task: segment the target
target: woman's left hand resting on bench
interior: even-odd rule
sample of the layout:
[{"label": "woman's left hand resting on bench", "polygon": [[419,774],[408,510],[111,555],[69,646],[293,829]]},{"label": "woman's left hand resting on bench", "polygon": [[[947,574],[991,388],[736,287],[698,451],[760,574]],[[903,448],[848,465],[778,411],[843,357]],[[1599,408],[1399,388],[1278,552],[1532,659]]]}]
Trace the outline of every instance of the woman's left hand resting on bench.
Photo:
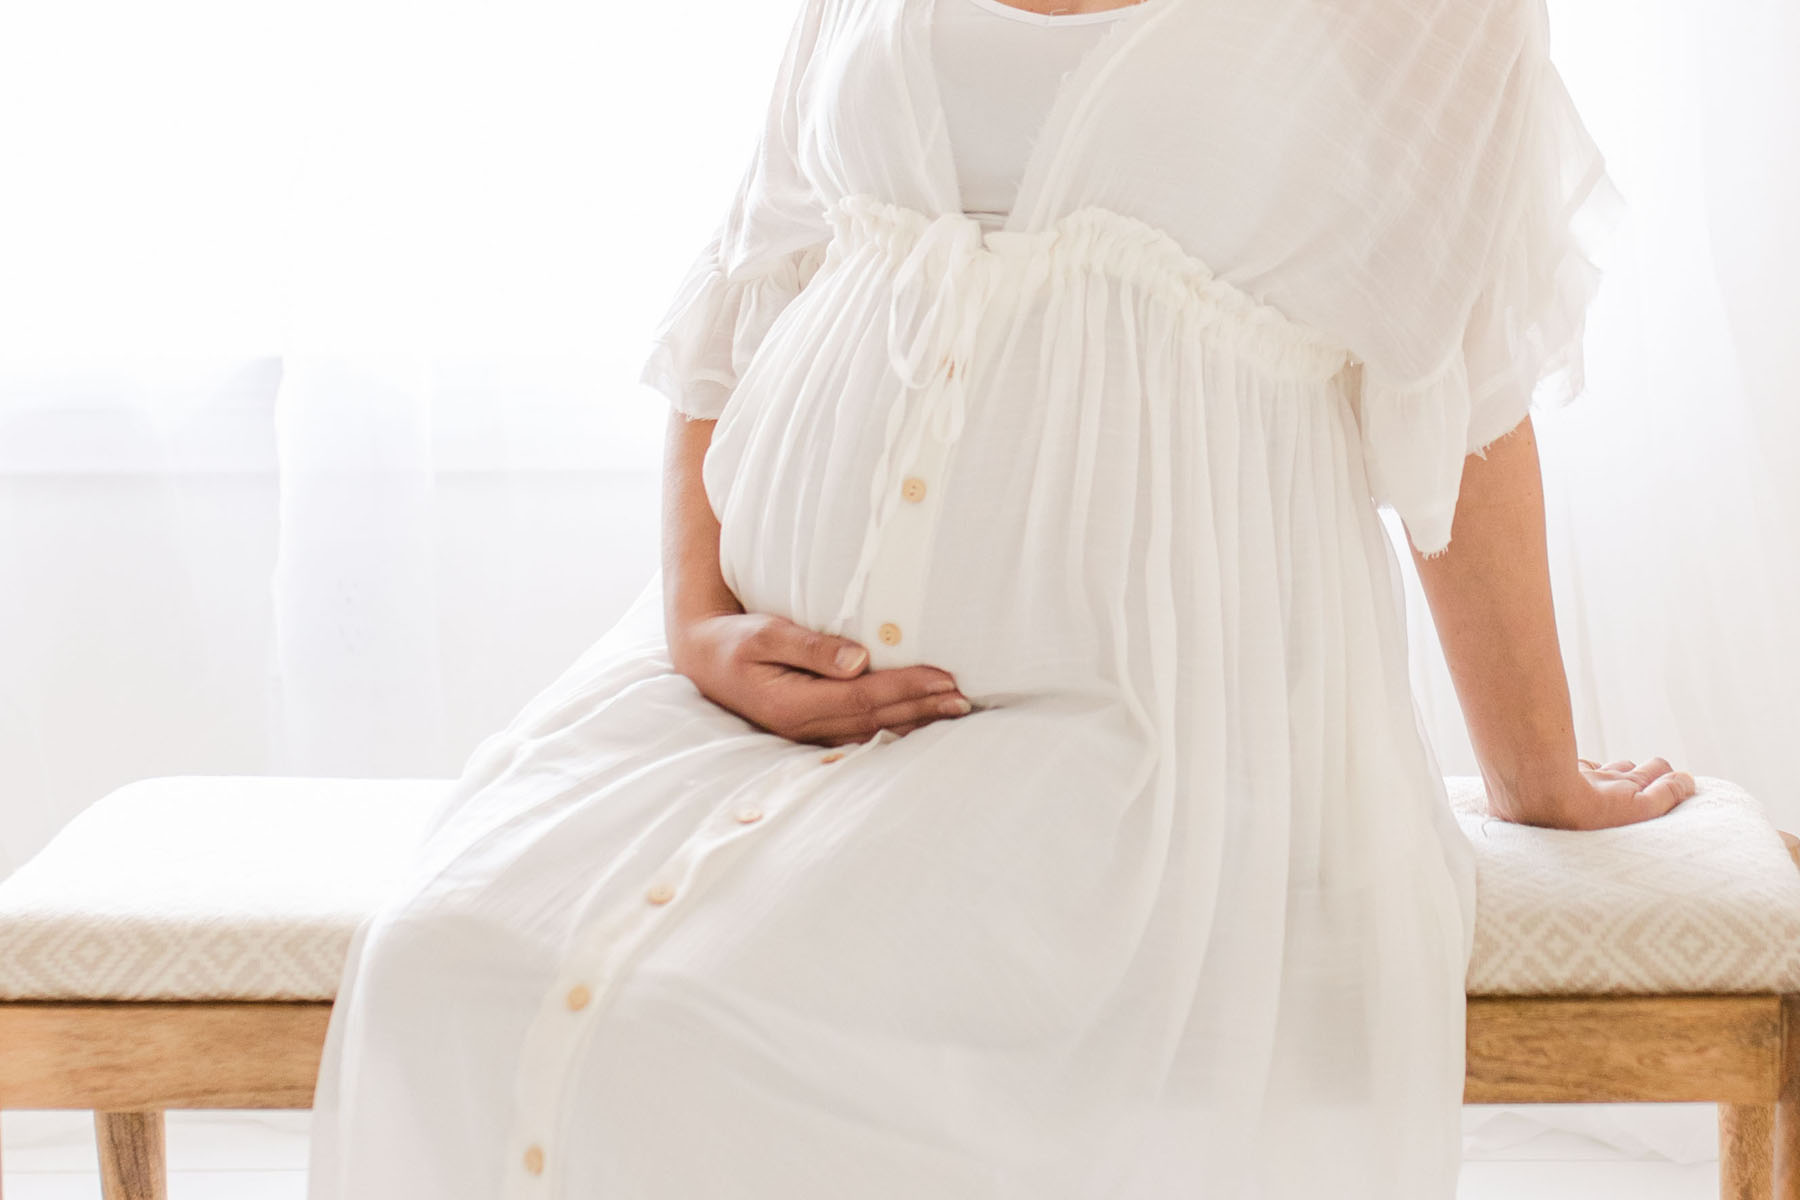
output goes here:
[{"label": "woman's left hand resting on bench", "polygon": [[1569,690],[1554,619],[1547,556],[1543,491],[1534,425],[1528,416],[1517,428],[1486,448],[1486,457],[1467,457],[1448,550],[1433,558],[1413,554],[1485,783],[1490,811],[1497,817],[1520,823],[1567,829],[1601,829],[1659,817],[1695,793],[1695,779],[1658,756],[1639,764],[1626,759],[1595,766],[1577,757]]}]

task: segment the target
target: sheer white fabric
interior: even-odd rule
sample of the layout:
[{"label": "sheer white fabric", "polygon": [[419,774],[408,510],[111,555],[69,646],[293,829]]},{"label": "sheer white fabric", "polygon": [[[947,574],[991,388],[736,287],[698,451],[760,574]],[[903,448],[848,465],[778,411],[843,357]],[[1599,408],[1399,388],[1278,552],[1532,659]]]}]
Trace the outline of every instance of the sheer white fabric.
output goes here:
[{"label": "sheer white fabric", "polygon": [[1105,23],[1122,17],[1130,7],[1088,13],[1041,15],[993,0],[966,0],[939,5],[932,22],[932,54],[959,193],[958,208],[988,229],[999,229],[1010,211],[1031,150],[1063,76],[1076,65],[1102,33]]},{"label": "sheer white fabric", "polygon": [[[1024,208],[1004,228],[1047,232],[1056,219],[1093,206],[1149,224],[1239,289],[1341,343],[1352,355],[1367,468],[1375,498],[1394,508],[1424,553],[1446,546],[1463,459],[1519,423],[1534,397],[1551,406],[1579,392],[1581,322],[1596,282],[1591,252],[1617,215],[1617,195],[1549,57],[1542,0],[1468,6],[1347,0],[1324,9],[1296,0],[1226,13],[1184,0],[1150,0],[1111,23],[1046,120],[1047,140],[1021,184]],[[814,271],[831,232],[825,210],[833,198],[864,193],[930,214],[955,213],[956,186],[928,52],[929,3],[868,0],[829,14],[846,27],[814,71],[795,61],[737,201],[670,306],[644,379],[696,416],[715,417],[776,313]],[[870,22],[897,25],[894,51],[870,58]],[[1161,114],[1246,111],[1257,120],[1167,121]],[[831,50],[857,59],[858,75],[839,78]]]},{"label": "sheer white fabric", "polygon": [[833,754],[784,741],[711,704],[669,666],[655,581],[619,626],[474,754],[408,882],[358,934],[333,1019],[316,1104],[312,1197],[1011,1197],[1450,1197],[1456,1182],[1473,867],[1409,691],[1401,579],[1376,503],[1391,504],[1423,551],[1447,545],[1463,456],[1517,423],[1538,380],[1571,363],[1590,275],[1574,217],[1606,193],[1599,161],[1550,66],[1540,5],[1287,0],[1246,8],[1150,0],[1112,22],[1059,87],[1000,230],[962,213],[928,39],[934,0],[806,0],[795,22],[758,149],[720,226],[676,292],[642,376],[690,416],[717,420],[703,478],[721,525],[721,568],[745,606],[860,639],[878,667],[925,661],[953,671],[978,712]]}]

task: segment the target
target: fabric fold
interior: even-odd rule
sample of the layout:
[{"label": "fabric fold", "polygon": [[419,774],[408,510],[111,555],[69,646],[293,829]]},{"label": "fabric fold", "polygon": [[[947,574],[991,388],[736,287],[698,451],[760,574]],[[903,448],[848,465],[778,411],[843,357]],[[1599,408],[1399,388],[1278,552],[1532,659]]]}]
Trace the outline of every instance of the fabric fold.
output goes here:
[{"label": "fabric fold", "polygon": [[691,418],[716,420],[723,411],[733,389],[779,315],[819,270],[827,253],[825,242],[790,251],[733,273],[718,261],[719,238],[715,238],[689,269],[652,338],[652,351],[643,363],[639,381],[664,394],[675,408]]},{"label": "fabric fold", "polygon": [[1372,498],[1395,511],[1418,550],[1430,558],[1447,551],[1459,491],[1470,419],[1471,399],[1465,355],[1459,351],[1432,377],[1414,384],[1395,384],[1376,367],[1362,363],[1357,404],[1364,468]]},{"label": "fabric fold", "polygon": [[1396,511],[1419,553],[1434,558],[1448,550],[1465,458],[1480,454],[1526,419],[1534,405],[1547,410],[1568,404],[1585,390],[1583,344],[1588,310],[1600,287],[1599,253],[1622,219],[1624,203],[1558,72],[1546,56],[1528,60],[1521,131],[1498,187],[1506,194],[1506,216],[1464,323],[1461,341],[1436,370],[1415,379],[1400,378],[1378,361],[1361,362],[1357,391],[1365,470],[1374,500]]},{"label": "fabric fold", "polygon": [[801,116],[805,86],[830,5],[824,0],[801,0],[795,13],[759,137],[721,222],[685,272],[652,336],[652,349],[641,366],[639,381],[663,393],[675,409],[692,418],[716,420],[777,319],[822,266],[831,235],[819,191],[802,163],[804,135]]}]

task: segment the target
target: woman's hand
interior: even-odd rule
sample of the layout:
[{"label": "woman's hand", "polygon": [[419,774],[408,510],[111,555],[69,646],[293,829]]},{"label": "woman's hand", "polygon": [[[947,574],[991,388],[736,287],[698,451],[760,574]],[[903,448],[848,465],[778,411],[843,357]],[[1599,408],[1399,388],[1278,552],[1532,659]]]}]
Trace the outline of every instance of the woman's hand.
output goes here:
[{"label": "woman's hand", "polygon": [[1581,758],[1576,771],[1566,776],[1559,786],[1532,789],[1516,796],[1490,785],[1488,796],[1489,807],[1495,816],[1518,823],[1569,830],[1593,830],[1628,825],[1662,816],[1695,793],[1698,785],[1690,773],[1674,770],[1660,755],[1640,765],[1626,759],[1600,765]]},{"label": "woman's hand", "polygon": [[853,641],[822,633],[781,617],[762,613],[724,612],[680,623],[669,643],[673,663],[706,697],[756,724],[793,741],[832,746],[866,740],[884,727],[902,735],[934,720],[966,714],[971,706],[947,671],[924,665],[870,671],[866,650]]},{"label": "woman's hand", "polygon": [[849,640],[826,635],[772,614],[747,613],[724,580],[720,560],[720,528],[705,491],[702,467],[716,422],[688,418],[673,407],[669,414],[665,456],[663,585],[665,628],[672,664],[710,700],[763,728],[794,741],[833,745],[867,740],[884,727],[903,735],[930,721],[971,711],[949,672],[923,665],[870,672],[866,649]]},{"label": "woman's hand", "polygon": [[1529,416],[1480,455],[1466,457],[1448,552],[1431,558],[1413,552],[1487,790],[1489,808],[1496,816],[1521,823],[1568,829],[1604,829],[1662,816],[1696,789],[1692,776],[1655,757],[1640,766],[1624,760],[1600,766],[1578,759],[1570,696],[1555,623],[1547,557],[1544,505],[1534,426]]}]

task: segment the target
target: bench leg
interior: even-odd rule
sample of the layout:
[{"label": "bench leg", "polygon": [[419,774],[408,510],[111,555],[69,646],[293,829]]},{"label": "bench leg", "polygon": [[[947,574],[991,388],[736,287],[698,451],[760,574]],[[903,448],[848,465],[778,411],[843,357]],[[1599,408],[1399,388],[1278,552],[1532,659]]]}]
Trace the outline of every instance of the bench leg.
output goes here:
[{"label": "bench leg", "polygon": [[104,1200],[166,1200],[166,1172],[164,1148],[164,1117],[161,1111],[139,1112],[110,1112],[97,1111],[95,1115],[100,1167]]},{"label": "bench leg", "polygon": [[1776,1104],[1732,1104],[1720,1103],[1718,1107],[1720,1158],[1720,1200],[1768,1200],[1772,1195],[1775,1148],[1775,1126]]},{"label": "bench leg", "polygon": [[1775,1133],[1775,1200],[1800,1200],[1800,1100],[1784,1097],[1777,1107]]},{"label": "bench leg", "polygon": [[[1779,1091],[1775,1127],[1775,1166],[1774,1195],[1777,1200],[1800,1200],[1800,996],[1784,995],[1782,999],[1782,1051],[1779,1076]],[[1784,833],[1783,838],[1800,864],[1800,840]]]}]

